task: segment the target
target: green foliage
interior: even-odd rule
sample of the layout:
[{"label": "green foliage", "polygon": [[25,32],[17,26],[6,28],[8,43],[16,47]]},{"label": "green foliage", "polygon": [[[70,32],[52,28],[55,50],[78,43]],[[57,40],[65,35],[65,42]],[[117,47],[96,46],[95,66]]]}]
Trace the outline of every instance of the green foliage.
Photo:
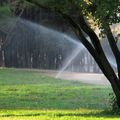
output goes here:
[{"label": "green foliage", "polygon": [[119,115],[120,113],[120,109],[117,104],[117,100],[115,94],[113,93],[111,93],[109,94],[110,98],[110,105],[111,109],[110,107],[112,114]]},{"label": "green foliage", "polygon": [[89,6],[87,12],[93,14],[91,15],[95,17],[93,18],[98,21],[99,26],[104,29],[109,25],[112,25],[114,23],[119,23],[120,21],[120,1],[118,0],[103,0],[105,1],[99,0],[90,0],[92,1],[90,5]]},{"label": "green foliage", "polygon": [[[44,6],[48,7],[55,10],[59,10],[70,15],[71,15],[70,13],[74,11],[74,16],[79,16],[80,13],[84,14],[84,16],[88,18],[88,16],[92,16],[94,20],[99,26],[101,28],[105,30],[106,30],[108,25],[110,25],[114,23],[119,23],[120,21],[120,0],[58,0],[60,1],[56,0],[34,0],[36,1],[40,4]],[[28,0],[31,1],[33,0]]]}]

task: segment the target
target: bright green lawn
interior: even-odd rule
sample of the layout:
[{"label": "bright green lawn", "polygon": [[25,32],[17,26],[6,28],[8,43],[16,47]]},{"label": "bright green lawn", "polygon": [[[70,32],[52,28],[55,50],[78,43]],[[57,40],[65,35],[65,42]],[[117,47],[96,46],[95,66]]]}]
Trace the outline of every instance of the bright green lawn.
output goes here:
[{"label": "bright green lawn", "polygon": [[97,86],[93,85],[83,84],[79,82],[67,81],[55,79],[44,75],[34,71],[27,71],[11,69],[0,69],[0,120],[54,120],[82,120],[105,119],[107,120],[114,119],[118,120],[117,116],[111,116],[110,113],[106,113],[102,110],[105,110],[109,108],[108,100],[109,98],[109,93],[111,93],[111,91],[110,87],[106,86]]}]

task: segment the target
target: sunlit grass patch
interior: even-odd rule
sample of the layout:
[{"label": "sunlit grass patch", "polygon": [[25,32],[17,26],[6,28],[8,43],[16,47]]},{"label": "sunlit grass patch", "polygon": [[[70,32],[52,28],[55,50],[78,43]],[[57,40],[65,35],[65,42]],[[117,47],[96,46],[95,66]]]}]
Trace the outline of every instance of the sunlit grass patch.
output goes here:
[{"label": "sunlit grass patch", "polygon": [[107,120],[116,120],[120,119],[119,116],[113,116],[107,113],[107,115],[104,111],[100,110],[94,110],[84,109],[81,109],[77,110],[1,110],[0,113],[0,120],[29,120],[27,119],[32,120],[37,120],[35,119],[40,120],[94,120],[92,119],[97,120],[104,120],[102,119]]}]

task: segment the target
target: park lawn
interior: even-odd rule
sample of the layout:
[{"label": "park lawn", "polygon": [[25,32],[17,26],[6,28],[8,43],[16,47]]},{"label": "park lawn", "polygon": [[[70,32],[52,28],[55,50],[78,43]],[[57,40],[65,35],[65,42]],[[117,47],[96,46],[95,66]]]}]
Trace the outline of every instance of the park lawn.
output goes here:
[{"label": "park lawn", "polygon": [[118,116],[112,115],[108,112],[104,111],[109,109],[109,95],[112,91],[110,87],[108,86],[101,86],[95,85],[85,84],[75,81],[68,81],[57,79],[50,77],[47,76],[43,74],[38,71],[29,71],[13,69],[0,69],[0,120],[54,120],[90,120],[94,119],[96,120],[101,119],[101,120],[105,119],[107,120],[114,119],[119,120]]}]

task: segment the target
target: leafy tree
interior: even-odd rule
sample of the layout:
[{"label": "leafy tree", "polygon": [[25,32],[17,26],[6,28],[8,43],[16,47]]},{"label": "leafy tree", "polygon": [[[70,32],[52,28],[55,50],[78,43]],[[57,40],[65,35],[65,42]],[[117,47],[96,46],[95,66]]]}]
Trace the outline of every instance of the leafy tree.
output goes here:
[{"label": "leafy tree", "polygon": [[[117,99],[117,103],[120,108],[120,52],[115,39],[112,32],[110,25],[120,22],[120,1],[118,0],[22,0],[36,5],[42,8],[57,12],[61,15],[62,15],[64,19],[68,22],[73,29],[73,30],[76,34],[82,44],[86,47],[89,52],[93,57],[99,66],[100,68],[111,84],[112,87]],[[103,36],[104,34],[108,39],[109,44],[112,51],[116,60],[117,66],[117,70],[118,74],[116,76],[116,74],[109,62],[104,52],[99,39],[98,37],[92,28],[93,24],[93,21],[91,24],[90,20],[92,19],[94,21],[94,25],[99,27],[100,30]],[[85,32],[88,35],[91,41],[88,41],[85,36]]]}]

